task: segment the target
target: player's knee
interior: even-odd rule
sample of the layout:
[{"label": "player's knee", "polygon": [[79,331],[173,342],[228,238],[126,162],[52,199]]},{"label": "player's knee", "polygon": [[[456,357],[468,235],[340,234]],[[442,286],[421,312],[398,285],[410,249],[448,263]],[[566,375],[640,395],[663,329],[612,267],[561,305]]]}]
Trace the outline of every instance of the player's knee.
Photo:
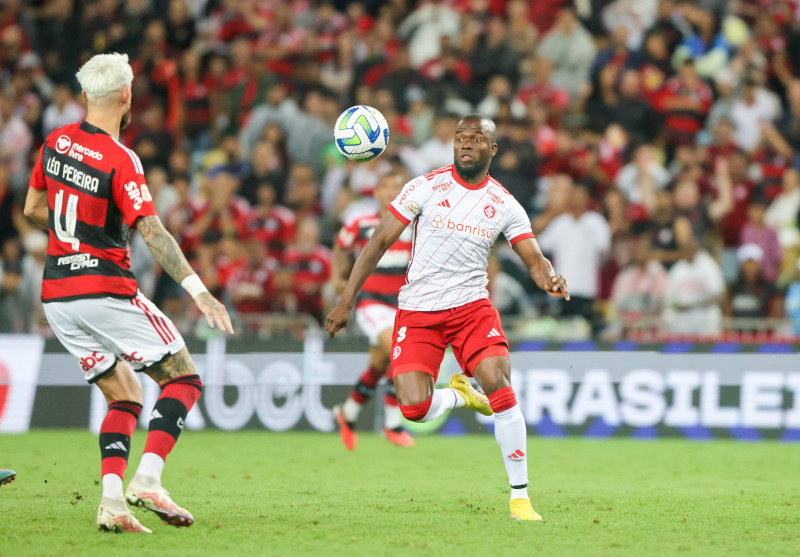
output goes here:
[{"label": "player's knee", "polygon": [[432,398],[430,395],[428,398],[418,402],[414,402],[414,398],[402,400],[399,400],[401,412],[406,419],[417,422],[422,420],[427,414],[430,408],[432,402]]}]

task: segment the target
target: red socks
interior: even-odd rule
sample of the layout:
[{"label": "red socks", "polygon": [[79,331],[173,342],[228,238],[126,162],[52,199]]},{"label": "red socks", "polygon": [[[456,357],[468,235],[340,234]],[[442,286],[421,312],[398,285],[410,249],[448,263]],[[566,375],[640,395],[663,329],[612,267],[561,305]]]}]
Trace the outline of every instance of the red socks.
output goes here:
[{"label": "red socks", "polygon": [[115,474],[123,479],[130,450],[130,440],[142,408],[141,404],[130,401],[115,401],[109,404],[109,410],[101,425],[99,440],[101,455],[101,475]]},{"label": "red socks", "polygon": [[488,398],[492,409],[494,413],[502,412],[511,408],[517,404],[513,388],[509,386],[500,389],[489,395]]},{"label": "red socks", "polygon": [[146,453],[153,453],[165,460],[167,456],[174,446],[184,426],[186,416],[199,398],[202,391],[202,383],[198,375],[187,375],[171,381],[162,387],[162,392],[154,407],[149,424],[149,431],[144,451]]}]

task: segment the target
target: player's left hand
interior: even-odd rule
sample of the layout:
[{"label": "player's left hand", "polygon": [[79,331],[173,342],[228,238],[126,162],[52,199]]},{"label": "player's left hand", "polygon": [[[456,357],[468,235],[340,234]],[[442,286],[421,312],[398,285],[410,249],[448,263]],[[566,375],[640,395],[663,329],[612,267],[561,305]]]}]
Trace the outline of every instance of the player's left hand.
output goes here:
[{"label": "player's left hand", "polygon": [[558,274],[549,278],[546,283],[544,289],[551,297],[558,298],[565,298],[568,302],[570,298],[567,286],[566,280],[562,275]]},{"label": "player's left hand", "polygon": [[325,327],[331,338],[335,338],[338,331],[347,326],[350,314],[350,308],[340,302],[339,302],[330,313],[327,317]]}]

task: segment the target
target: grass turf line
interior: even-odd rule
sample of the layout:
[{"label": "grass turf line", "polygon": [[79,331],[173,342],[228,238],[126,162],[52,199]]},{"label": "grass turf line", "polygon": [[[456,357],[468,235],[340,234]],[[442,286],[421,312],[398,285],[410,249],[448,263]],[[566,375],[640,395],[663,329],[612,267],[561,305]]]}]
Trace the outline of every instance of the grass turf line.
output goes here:
[{"label": "grass turf line", "polygon": [[[530,490],[535,508],[546,518],[543,524],[519,523],[508,518],[508,491],[499,449],[491,436],[444,437],[423,435],[414,449],[396,448],[374,434],[361,434],[356,452],[346,452],[336,434],[244,432],[185,432],[166,465],[164,481],[176,501],[194,513],[197,523],[187,530],[164,526],[154,514],[136,510],[141,522],[156,532],[154,536],[114,535],[95,531],[94,521],[101,491],[96,435],[77,430],[37,431],[21,436],[0,436],[0,466],[17,470],[17,482],[0,488],[0,556],[26,555],[402,555],[577,555],[800,555],[800,446],[776,443],[743,444],[731,441],[696,443],[679,440],[638,441],[618,439],[604,441],[529,439]],[[136,467],[146,434],[138,430],[134,437],[128,479]]]}]

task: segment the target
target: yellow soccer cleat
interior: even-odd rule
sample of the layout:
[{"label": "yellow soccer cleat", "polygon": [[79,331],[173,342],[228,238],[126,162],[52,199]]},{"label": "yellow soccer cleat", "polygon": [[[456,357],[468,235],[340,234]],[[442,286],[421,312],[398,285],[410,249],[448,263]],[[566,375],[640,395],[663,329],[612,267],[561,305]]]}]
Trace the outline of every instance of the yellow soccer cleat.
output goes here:
[{"label": "yellow soccer cleat", "polygon": [[543,521],[542,517],[533,509],[529,499],[510,499],[510,517],[513,519],[523,521]]},{"label": "yellow soccer cleat", "polygon": [[488,416],[493,414],[488,398],[482,393],[473,388],[469,380],[464,374],[456,373],[451,378],[448,386],[458,392],[466,402],[465,408],[472,409],[481,414]]}]

